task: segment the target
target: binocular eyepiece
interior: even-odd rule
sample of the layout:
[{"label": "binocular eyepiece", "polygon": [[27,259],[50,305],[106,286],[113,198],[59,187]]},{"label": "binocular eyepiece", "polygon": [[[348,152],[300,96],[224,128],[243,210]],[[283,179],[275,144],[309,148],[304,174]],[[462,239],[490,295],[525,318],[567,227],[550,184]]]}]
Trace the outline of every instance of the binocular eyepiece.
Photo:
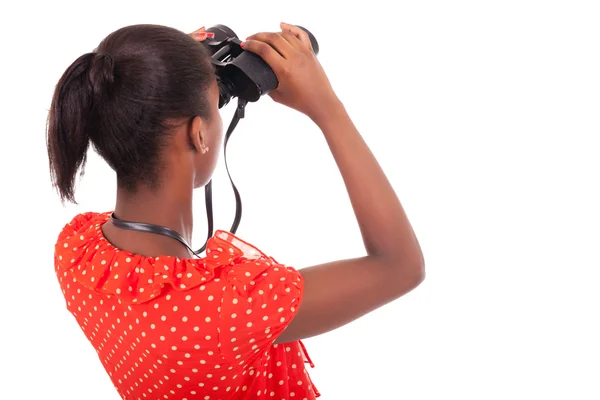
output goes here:
[{"label": "binocular eyepiece", "polygon": [[[277,88],[279,82],[274,72],[262,58],[254,53],[244,50],[241,46],[241,42],[233,30],[224,25],[216,25],[205,30],[214,34],[214,38],[208,38],[202,42],[208,49],[211,55],[211,61],[216,71],[219,90],[219,108],[225,106],[232,98],[237,97],[248,102],[255,102],[262,96]],[[318,54],[319,48],[316,38],[306,29],[298,26],[308,34],[314,53]]]}]

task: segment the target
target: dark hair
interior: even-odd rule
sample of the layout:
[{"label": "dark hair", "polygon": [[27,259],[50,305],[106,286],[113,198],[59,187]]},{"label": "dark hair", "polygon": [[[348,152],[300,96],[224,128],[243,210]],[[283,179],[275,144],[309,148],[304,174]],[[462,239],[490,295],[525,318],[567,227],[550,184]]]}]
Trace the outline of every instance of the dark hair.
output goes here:
[{"label": "dark hair", "polygon": [[159,181],[160,151],[171,128],[184,118],[200,117],[209,119],[209,105],[206,92],[215,76],[207,50],[188,35],[173,28],[154,25],[135,25],[122,28],[112,33],[101,42],[95,52],[84,54],[68,67],[56,86],[49,113],[47,131],[47,144],[52,182],[63,202],[67,200],[74,203],[75,180],[79,169],[83,175],[87,150],[90,143],[116,173],[118,186],[133,192],[141,182],[155,188]]}]

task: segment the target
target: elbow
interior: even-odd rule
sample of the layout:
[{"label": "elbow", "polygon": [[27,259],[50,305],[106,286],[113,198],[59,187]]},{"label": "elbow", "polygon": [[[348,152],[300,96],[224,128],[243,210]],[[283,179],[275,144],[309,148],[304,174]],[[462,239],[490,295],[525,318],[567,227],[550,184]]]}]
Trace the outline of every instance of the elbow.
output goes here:
[{"label": "elbow", "polygon": [[414,288],[418,287],[425,279],[425,275],[426,277],[424,262],[421,262],[415,265],[414,265],[409,268],[409,279],[412,284],[413,288]]},{"label": "elbow", "polygon": [[425,269],[425,263],[422,257],[408,261],[405,259],[401,261],[397,260],[390,263],[392,269],[396,278],[394,281],[405,290],[409,291],[419,286],[425,279],[426,274]]}]

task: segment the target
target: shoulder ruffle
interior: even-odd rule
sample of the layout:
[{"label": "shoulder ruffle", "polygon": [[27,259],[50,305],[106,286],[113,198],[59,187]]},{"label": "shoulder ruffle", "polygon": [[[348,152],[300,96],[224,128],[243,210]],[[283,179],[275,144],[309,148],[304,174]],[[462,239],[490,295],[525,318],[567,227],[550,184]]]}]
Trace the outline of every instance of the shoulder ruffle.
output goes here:
[{"label": "shoulder ruffle", "polygon": [[148,257],[118,249],[105,239],[101,229],[102,225],[110,218],[110,213],[86,213],[77,215],[60,233],[55,248],[55,259],[56,273],[65,277],[70,274],[73,280],[98,293],[117,296],[124,303],[139,304],[149,301],[158,296],[169,286],[178,291],[189,290],[218,278],[227,279],[242,294],[247,291],[257,277],[270,267],[277,264],[275,260],[267,256],[255,247],[245,242],[228,232],[219,230],[208,242],[206,256],[198,259],[183,259],[170,256]]}]

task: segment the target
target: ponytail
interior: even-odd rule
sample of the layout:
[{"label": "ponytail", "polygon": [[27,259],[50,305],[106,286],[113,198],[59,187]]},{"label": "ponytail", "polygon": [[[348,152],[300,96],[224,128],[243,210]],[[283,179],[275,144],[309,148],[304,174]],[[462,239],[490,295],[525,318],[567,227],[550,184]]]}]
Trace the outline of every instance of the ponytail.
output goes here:
[{"label": "ponytail", "polygon": [[83,175],[90,138],[99,138],[99,130],[102,124],[100,119],[106,102],[110,100],[114,79],[114,62],[111,56],[107,54],[87,53],[78,58],[65,72],[59,81],[55,89],[48,118],[47,133],[47,146],[52,184],[58,192],[63,202],[68,201],[76,203],[74,197],[76,176],[80,168]]},{"label": "ponytail", "polygon": [[168,139],[174,131],[174,127],[196,116],[207,119],[211,114],[208,91],[216,79],[208,50],[186,34],[173,28],[156,25],[133,25],[116,30],[101,41],[95,52],[82,55],[64,73],[55,89],[48,118],[47,145],[52,183],[63,201],[75,202],[75,185],[78,172],[83,173],[90,144],[115,172],[119,189],[134,193],[141,185],[152,188],[161,183],[161,156]]}]

